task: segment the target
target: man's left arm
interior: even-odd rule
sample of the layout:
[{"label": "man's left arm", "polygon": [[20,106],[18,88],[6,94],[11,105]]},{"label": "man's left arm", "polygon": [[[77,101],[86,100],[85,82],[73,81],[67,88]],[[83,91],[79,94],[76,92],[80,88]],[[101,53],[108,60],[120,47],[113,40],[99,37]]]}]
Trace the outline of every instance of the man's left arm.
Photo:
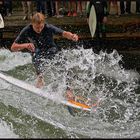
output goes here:
[{"label": "man's left arm", "polygon": [[60,36],[60,34],[65,38],[70,39],[68,40],[78,41],[78,35],[76,34],[74,34],[68,31],[65,31],[62,29],[50,24],[51,25],[49,25],[52,30],[54,34],[59,34]]},{"label": "man's left arm", "polygon": [[78,35],[77,34],[73,34],[73,33],[67,31],[63,31],[62,36],[65,38],[70,39],[68,40],[78,41]]}]

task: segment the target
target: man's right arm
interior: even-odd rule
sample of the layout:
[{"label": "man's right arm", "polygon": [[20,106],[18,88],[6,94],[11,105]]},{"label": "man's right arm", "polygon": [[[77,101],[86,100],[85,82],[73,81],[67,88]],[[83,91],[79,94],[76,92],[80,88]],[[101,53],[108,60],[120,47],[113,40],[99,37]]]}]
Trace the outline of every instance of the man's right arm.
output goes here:
[{"label": "man's right arm", "polygon": [[35,47],[33,43],[21,43],[23,44],[16,43],[14,42],[11,47],[11,51],[20,51],[24,49],[28,49],[29,51],[34,52],[35,51]]},{"label": "man's right arm", "polygon": [[[21,51],[25,49],[30,50],[28,51],[34,52],[35,48],[34,44],[30,42],[30,43],[26,43],[27,42],[28,42],[27,39],[28,35],[30,31],[29,25],[25,27],[24,27],[20,33],[15,40],[11,47],[11,51]],[[23,41],[26,42],[24,43],[23,42]]]}]

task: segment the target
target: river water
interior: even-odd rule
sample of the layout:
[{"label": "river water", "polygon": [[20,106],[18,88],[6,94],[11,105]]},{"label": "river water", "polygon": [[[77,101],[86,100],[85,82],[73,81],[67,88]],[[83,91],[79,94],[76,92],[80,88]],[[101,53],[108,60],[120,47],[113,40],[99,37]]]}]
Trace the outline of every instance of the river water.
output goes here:
[{"label": "river water", "polygon": [[[137,57],[133,62],[125,58],[129,58],[130,54],[120,54],[115,50],[109,53],[101,51],[99,54],[95,54],[91,49],[84,49],[81,47],[76,48],[78,49],[63,50],[57,54],[53,60],[46,64],[45,79],[46,85],[42,90],[49,93],[48,96],[53,95],[54,97],[54,101],[48,100],[26,91],[8,83],[0,79],[0,102],[1,106],[0,111],[0,138],[139,138],[140,136],[139,129],[140,131],[140,90],[139,79],[140,77],[139,72],[136,67],[127,67],[132,63],[139,62]],[[31,62],[31,57],[29,53],[11,52],[5,49],[0,49],[0,70],[5,73],[16,78],[24,81],[33,85],[36,78],[35,71]],[[65,90],[67,86],[71,87],[75,95],[79,95],[90,98],[94,100],[95,96],[100,99],[100,103],[96,111],[92,111],[88,113],[81,111],[72,116],[64,105],[60,104],[60,101],[64,98]]]}]

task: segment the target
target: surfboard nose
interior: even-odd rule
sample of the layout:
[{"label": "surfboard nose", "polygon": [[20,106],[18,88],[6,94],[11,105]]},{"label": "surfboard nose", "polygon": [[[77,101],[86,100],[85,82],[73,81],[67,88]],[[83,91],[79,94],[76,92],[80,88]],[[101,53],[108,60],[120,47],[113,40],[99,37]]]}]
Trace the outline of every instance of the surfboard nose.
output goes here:
[{"label": "surfboard nose", "polygon": [[4,21],[2,15],[0,13],[0,29],[4,28]]}]

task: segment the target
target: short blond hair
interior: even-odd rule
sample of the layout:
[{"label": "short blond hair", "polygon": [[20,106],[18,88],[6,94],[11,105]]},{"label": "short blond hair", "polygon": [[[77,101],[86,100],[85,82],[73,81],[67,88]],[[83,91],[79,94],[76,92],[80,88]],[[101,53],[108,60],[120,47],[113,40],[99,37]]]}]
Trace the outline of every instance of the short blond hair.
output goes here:
[{"label": "short blond hair", "polygon": [[32,24],[38,24],[45,23],[45,16],[41,13],[38,12],[34,14],[32,18]]}]

